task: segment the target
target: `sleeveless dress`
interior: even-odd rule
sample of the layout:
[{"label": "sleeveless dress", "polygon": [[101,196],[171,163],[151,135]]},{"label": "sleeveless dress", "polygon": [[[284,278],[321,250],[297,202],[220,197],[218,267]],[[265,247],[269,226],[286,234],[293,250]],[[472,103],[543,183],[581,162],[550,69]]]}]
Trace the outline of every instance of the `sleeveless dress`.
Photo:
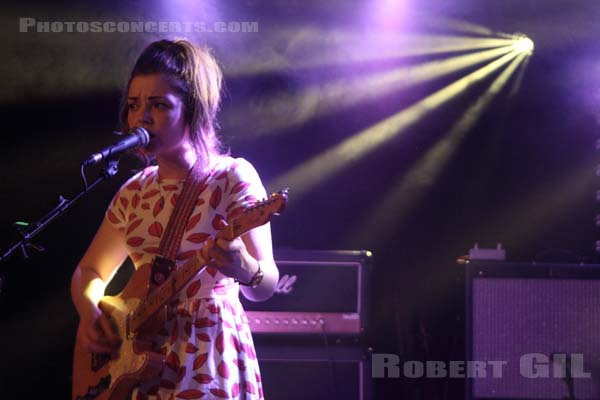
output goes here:
[{"label": "sleeveless dress", "polygon": [[[166,355],[166,364],[159,379],[144,383],[133,392],[132,399],[264,399],[258,363],[247,319],[239,299],[239,285],[213,268],[206,268],[195,276],[175,297],[168,305],[167,323],[153,340],[153,349]],[[146,264],[151,264],[158,251],[161,239],[183,186],[184,180],[159,179],[157,166],[147,168],[130,178],[115,195],[106,213],[107,218],[115,228],[125,232],[129,256],[137,269]],[[257,201],[266,197],[266,192],[254,167],[247,161],[241,158],[224,157],[203,180],[203,187],[186,227],[177,257],[177,264],[182,265],[210,237],[216,234],[219,220],[230,218]]]}]

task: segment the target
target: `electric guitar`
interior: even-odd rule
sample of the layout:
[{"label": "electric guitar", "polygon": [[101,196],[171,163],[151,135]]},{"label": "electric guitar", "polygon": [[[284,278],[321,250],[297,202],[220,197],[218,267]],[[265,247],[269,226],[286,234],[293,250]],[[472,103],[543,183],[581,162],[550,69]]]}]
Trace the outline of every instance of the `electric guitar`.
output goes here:
[{"label": "electric guitar", "polygon": [[[197,273],[205,268],[206,264],[199,249],[194,256],[170,274],[163,284],[149,293],[151,266],[142,267],[134,273],[121,293],[115,296],[105,296],[99,303],[100,309],[111,319],[122,342],[117,352],[113,354],[91,353],[82,347],[78,332],[74,352],[72,396],[72,400],[124,400],[140,381],[154,378],[158,376],[165,362],[163,354],[151,352],[151,341],[145,338],[154,333],[164,320],[161,314],[169,300],[191,280]],[[226,228],[218,232],[217,236],[231,240],[254,228],[267,223],[273,215],[277,215],[284,210],[287,200],[287,190],[283,190],[248,208],[231,220]]]}]

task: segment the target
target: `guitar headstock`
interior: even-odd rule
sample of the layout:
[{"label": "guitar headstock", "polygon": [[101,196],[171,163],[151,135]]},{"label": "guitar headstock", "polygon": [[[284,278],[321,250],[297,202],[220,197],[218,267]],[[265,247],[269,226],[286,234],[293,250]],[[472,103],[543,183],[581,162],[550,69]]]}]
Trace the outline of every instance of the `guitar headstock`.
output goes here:
[{"label": "guitar headstock", "polygon": [[270,221],[272,215],[278,215],[283,212],[286,206],[288,197],[288,189],[286,188],[278,192],[271,194],[266,200],[260,201],[249,207],[230,221],[225,236],[230,240],[241,235],[254,228],[265,224]]}]

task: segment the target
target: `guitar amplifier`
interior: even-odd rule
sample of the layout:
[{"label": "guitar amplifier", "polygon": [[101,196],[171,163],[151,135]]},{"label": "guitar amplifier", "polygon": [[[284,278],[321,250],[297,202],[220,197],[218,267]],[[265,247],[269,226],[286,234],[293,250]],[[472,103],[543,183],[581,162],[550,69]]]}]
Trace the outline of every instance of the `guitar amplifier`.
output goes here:
[{"label": "guitar amplifier", "polygon": [[328,251],[306,250],[274,250],[274,256],[281,275],[274,295],[266,302],[252,302],[240,296],[253,333],[328,334],[340,334],[359,335],[364,331],[366,319],[366,305],[372,254],[368,251],[354,251],[332,250]]},{"label": "guitar amplifier", "polygon": [[[466,271],[467,326],[466,359],[485,366],[467,381],[467,399],[598,399],[600,395],[600,334],[600,264],[512,263],[488,261],[477,261],[467,264]],[[490,367],[491,361],[498,366],[495,374]]]}]

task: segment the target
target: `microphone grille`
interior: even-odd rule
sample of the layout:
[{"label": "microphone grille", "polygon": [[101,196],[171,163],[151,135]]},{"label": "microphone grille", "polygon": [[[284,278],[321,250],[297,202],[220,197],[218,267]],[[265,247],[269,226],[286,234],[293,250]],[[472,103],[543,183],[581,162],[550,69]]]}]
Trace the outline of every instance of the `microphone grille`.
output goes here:
[{"label": "microphone grille", "polygon": [[140,141],[140,147],[144,147],[148,145],[150,140],[150,138],[149,134],[146,129],[141,127],[133,128],[130,132],[135,135],[139,137]]}]

